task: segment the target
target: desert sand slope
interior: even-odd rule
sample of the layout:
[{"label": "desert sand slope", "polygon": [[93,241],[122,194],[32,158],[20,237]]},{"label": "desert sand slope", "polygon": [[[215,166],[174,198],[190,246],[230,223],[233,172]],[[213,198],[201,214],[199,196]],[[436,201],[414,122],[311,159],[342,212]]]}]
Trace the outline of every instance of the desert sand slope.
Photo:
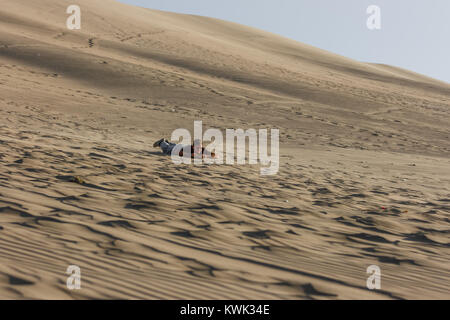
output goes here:
[{"label": "desert sand slope", "polygon": [[[127,6],[114,1],[77,0],[82,10],[82,30],[69,31],[65,26],[67,6],[74,2],[64,0],[0,1],[0,298],[63,299],[108,298],[158,299],[357,299],[450,298],[450,242],[449,238],[450,180],[450,85],[399,68],[358,62],[256,29],[210,18],[175,14]],[[258,165],[176,165],[150,146],[154,141],[178,128],[193,129],[193,120],[202,120],[205,128],[280,128],[280,173],[271,177],[260,176]],[[79,265],[82,273],[82,290],[66,289],[67,266]],[[381,290],[366,289],[367,267],[374,264],[381,268]]]}]

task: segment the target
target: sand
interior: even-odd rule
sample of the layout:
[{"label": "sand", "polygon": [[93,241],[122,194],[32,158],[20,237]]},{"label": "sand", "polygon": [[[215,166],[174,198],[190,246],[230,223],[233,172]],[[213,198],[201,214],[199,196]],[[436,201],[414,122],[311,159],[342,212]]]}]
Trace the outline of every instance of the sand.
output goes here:
[{"label": "sand", "polygon": [[[59,0],[24,1],[16,0],[0,4],[0,299],[349,299],[449,299],[450,123],[450,85],[406,70],[388,66],[359,62],[249,27],[214,19],[138,8],[111,1],[78,0],[82,13],[81,30],[67,30],[65,10],[73,1]],[[261,176],[257,165],[177,165],[151,146],[156,139],[169,137],[175,128],[193,129],[193,120],[202,120],[205,128],[280,129],[280,169],[276,176]],[[367,267],[374,264],[381,268],[381,290],[370,290],[366,287]],[[70,264],[81,267],[81,290],[68,290],[66,270]]]}]

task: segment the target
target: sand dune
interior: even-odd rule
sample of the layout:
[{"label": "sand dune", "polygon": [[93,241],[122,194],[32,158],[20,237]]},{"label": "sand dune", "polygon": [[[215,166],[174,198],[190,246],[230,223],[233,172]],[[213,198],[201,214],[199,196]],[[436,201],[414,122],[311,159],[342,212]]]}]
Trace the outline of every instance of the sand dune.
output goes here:
[{"label": "sand dune", "polygon": [[[450,133],[449,129],[450,85],[400,68],[359,62],[249,27],[210,18],[177,14],[128,6],[114,1],[77,0],[82,10],[82,29],[71,31],[65,27],[66,9],[73,1],[60,0],[26,1],[3,1],[0,7],[0,299],[86,299],[90,298],[169,299],[449,299]],[[280,128],[280,172],[274,176],[261,176],[257,165],[177,166],[150,145],[177,128],[192,128],[194,120],[202,120],[206,128]],[[82,290],[67,290],[65,273],[68,265],[79,265],[82,271]],[[374,264],[382,268],[381,290],[366,289],[367,267]]]}]

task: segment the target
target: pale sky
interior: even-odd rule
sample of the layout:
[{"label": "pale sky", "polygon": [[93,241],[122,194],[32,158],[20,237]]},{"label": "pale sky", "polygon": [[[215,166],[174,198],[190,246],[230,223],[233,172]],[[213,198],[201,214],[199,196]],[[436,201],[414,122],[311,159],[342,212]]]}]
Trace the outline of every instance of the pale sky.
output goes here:
[{"label": "pale sky", "polygon": [[[121,2],[154,9],[213,17],[258,28],[300,41],[359,61],[381,63],[397,66],[421,73],[450,83],[450,0],[289,0],[229,0],[225,1],[211,0],[120,0]],[[365,24],[369,16],[366,11],[369,5],[378,5],[381,10],[381,30],[369,30]]]}]

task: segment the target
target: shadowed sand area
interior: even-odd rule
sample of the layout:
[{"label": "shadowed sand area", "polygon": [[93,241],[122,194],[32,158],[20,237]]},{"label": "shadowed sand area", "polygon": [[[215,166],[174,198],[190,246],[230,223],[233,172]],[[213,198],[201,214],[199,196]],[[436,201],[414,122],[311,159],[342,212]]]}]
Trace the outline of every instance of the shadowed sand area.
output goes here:
[{"label": "shadowed sand area", "polygon": [[[351,60],[261,30],[210,18],[176,14],[128,6],[114,1],[77,0],[82,10],[82,30],[70,31],[65,27],[66,9],[73,1],[59,0],[24,1],[3,1],[0,7],[0,299],[87,299],[91,298],[174,299],[450,299],[450,259],[449,216],[450,202],[450,85],[406,70]],[[280,170],[276,176],[260,176],[258,165],[177,166],[150,145],[179,127],[193,130],[193,120],[202,120],[205,128],[280,128]],[[68,265],[81,266],[82,290],[69,291],[66,287]],[[381,290],[366,289],[367,267],[374,264],[381,268]]]}]

